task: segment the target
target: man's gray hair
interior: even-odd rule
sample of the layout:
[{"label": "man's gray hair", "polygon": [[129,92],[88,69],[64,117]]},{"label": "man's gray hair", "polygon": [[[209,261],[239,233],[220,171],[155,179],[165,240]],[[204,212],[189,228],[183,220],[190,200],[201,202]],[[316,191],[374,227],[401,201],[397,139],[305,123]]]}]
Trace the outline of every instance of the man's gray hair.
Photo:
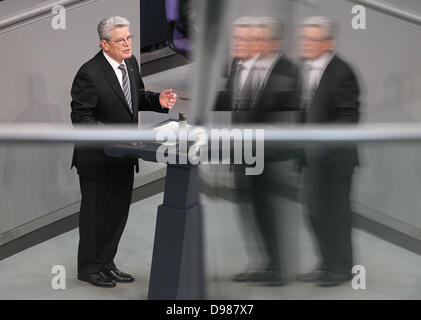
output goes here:
[{"label": "man's gray hair", "polygon": [[101,20],[98,25],[97,29],[100,40],[110,40],[112,30],[117,27],[129,26],[131,24],[130,23],[126,18],[118,16],[114,16]]},{"label": "man's gray hair", "polygon": [[257,21],[259,26],[262,26],[269,29],[270,31],[270,35],[271,39],[278,40],[282,40],[283,34],[283,25],[280,19],[279,19],[272,17],[259,17]]},{"label": "man's gray hair", "polygon": [[321,16],[313,16],[315,17],[310,17],[304,20],[302,24],[303,27],[319,27],[324,29],[326,33],[326,38],[330,40],[333,40],[337,38],[339,31],[337,26],[335,22],[331,19],[327,17]]},{"label": "man's gray hair", "polygon": [[283,31],[283,25],[279,19],[271,17],[260,16],[256,17],[248,16],[245,16],[238,18],[233,22],[236,27],[264,27],[269,29],[271,34],[271,38],[279,40],[282,39]]},{"label": "man's gray hair", "polygon": [[255,17],[245,16],[244,16],[237,18],[234,22],[234,26],[251,26],[256,25],[257,22]]}]

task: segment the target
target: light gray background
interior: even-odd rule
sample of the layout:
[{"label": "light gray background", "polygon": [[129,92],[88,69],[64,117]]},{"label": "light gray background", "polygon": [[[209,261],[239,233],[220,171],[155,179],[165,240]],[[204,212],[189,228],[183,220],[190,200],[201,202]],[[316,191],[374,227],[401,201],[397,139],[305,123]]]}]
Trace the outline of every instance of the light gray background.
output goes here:
[{"label": "light gray background", "polygon": [[[131,22],[131,29],[135,37],[133,48],[135,56],[140,59],[139,0],[112,1],[108,0],[100,0],[66,11],[66,30],[54,30],[51,26],[52,17],[37,18],[35,22],[24,23],[10,31],[0,30],[1,51],[0,56],[0,70],[2,70],[0,80],[0,122],[13,123],[33,122],[42,123],[70,123],[70,91],[73,79],[80,66],[94,56],[99,50],[99,42],[96,29],[98,23],[102,18],[113,15],[126,16]],[[52,212],[66,207],[80,200],[80,193],[78,179],[74,169],[70,170],[73,145],[10,145],[0,144],[0,236],[5,232],[42,217]],[[55,1],[20,1],[4,1],[0,5],[0,20],[34,7],[38,4],[51,3]],[[143,163],[143,173],[150,173],[162,167]],[[148,123],[148,113],[142,115],[142,122]],[[168,116],[161,116],[160,120],[164,120]]]}]

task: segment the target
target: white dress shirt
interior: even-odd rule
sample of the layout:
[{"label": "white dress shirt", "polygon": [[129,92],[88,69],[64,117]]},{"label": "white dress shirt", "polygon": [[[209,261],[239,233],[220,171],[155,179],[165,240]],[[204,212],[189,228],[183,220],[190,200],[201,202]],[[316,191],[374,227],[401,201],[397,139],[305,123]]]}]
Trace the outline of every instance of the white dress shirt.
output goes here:
[{"label": "white dress shirt", "polygon": [[244,85],[251,70],[256,63],[257,59],[257,56],[256,56],[244,61],[242,61],[238,64],[244,67],[240,74],[237,75],[238,78],[239,76],[239,81],[240,87],[241,89]]},{"label": "white dress shirt", "polygon": [[274,67],[276,62],[280,59],[282,55],[280,52],[276,52],[276,53],[263,57],[257,60],[256,67],[256,85],[260,88],[266,87],[265,86],[273,68]]},{"label": "white dress shirt", "polygon": [[[109,56],[108,55],[108,54],[103,51],[103,53],[105,57],[112,67],[116,75],[122,89],[124,91],[122,79],[123,75],[121,70],[118,68],[120,64]],[[127,67],[124,60],[123,60],[121,64],[125,65],[127,71],[128,73]],[[130,86],[130,82],[129,80],[129,84]]]}]

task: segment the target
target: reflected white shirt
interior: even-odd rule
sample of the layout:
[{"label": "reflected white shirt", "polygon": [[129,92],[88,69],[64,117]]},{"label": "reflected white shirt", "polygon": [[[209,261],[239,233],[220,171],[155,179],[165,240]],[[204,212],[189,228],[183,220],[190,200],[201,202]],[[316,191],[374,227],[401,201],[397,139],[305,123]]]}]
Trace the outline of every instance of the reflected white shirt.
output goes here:
[{"label": "reflected white shirt", "polygon": [[[312,60],[307,60],[304,64],[305,71],[304,77],[306,77],[309,82],[310,86],[314,88],[318,87],[319,84],[325,70],[328,65],[332,59],[334,55],[334,53],[330,52],[331,53],[326,53],[320,57],[316,59]],[[307,74],[307,70],[312,70],[308,73]]]},{"label": "reflected white shirt", "polygon": [[260,88],[261,88],[265,86],[267,81],[276,62],[282,57],[282,53],[281,52],[277,52],[264,57],[263,57],[259,59],[258,60],[256,64],[257,68],[257,75],[256,73],[257,83]]},{"label": "reflected white shirt", "polygon": [[241,77],[239,79],[240,88],[242,88],[244,85],[251,70],[256,63],[257,59],[257,55],[253,57],[244,61],[243,60],[239,62],[239,65],[242,65],[244,68],[241,73],[242,74],[237,75],[237,77]]}]

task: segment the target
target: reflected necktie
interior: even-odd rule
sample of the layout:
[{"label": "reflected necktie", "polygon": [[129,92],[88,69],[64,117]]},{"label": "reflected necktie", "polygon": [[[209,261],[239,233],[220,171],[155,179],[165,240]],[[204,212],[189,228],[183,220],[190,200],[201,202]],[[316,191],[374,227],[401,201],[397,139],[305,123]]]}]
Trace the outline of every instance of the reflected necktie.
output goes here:
[{"label": "reflected necktie", "polygon": [[240,62],[237,67],[236,73],[234,81],[234,86],[233,91],[232,102],[233,110],[237,110],[240,109],[242,100],[242,96],[241,92],[243,87],[241,83],[241,75],[245,68]]},{"label": "reflected necktie", "polygon": [[303,76],[303,80],[302,99],[302,106],[304,109],[308,109],[312,102],[316,88],[316,87],[313,82],[312,84],[311,81],[311,73],[313,69],[312,66],[308,65],[304,68]]},{"label": "reflected necktie", "polygon": [[250,107],[252,110],[257,108],[258,105],[260,101],[263,89],[263,85],[266,68],[265,70],[264,66],[259,65],[255,65],[252,69],[251,72],[252,78],[252,82],[250,94]]},{"label": "reflected necktie", "polygon": [[131,91],[130,87],[130,83],[126,68],[124,64],[120,64],[118,68],[122,71],[122,79],[123,89],[124,95],[131,111],[133,112],[132,107]]}]

